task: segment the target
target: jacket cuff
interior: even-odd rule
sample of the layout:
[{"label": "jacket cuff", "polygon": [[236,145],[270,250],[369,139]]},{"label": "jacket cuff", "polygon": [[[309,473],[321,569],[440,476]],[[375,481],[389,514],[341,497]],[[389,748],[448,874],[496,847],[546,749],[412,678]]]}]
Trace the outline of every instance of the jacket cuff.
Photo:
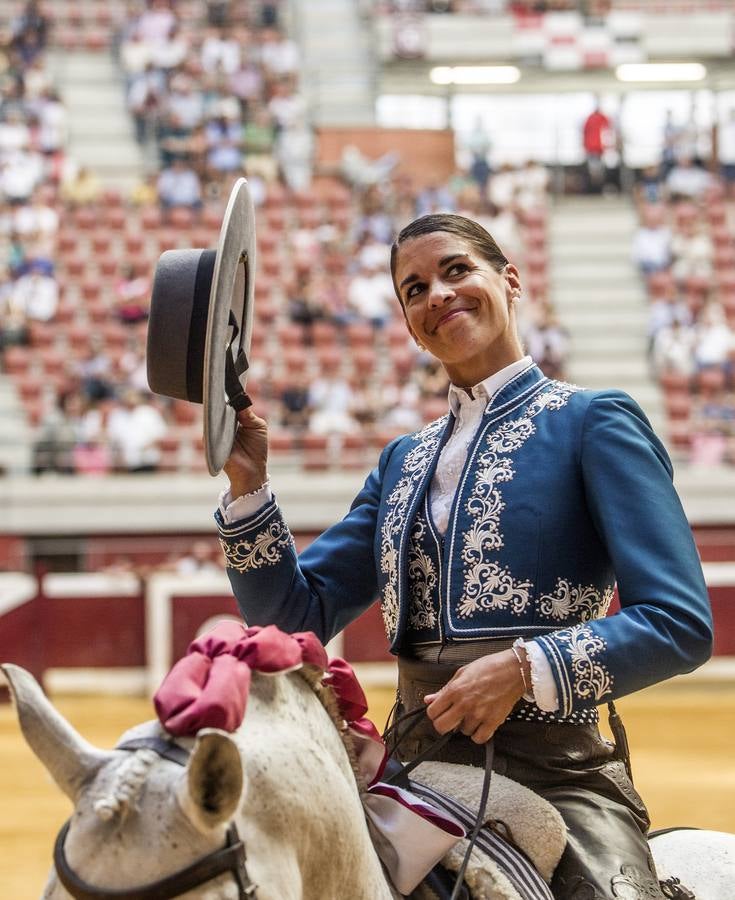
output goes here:
[{"label": "jacket cuff", "polygon": [[230,525],[225,522],[220,509],[215,510],[215,519],[218,526],[220,543],[224,553],[227,567],[243,573],[274,565],[281,561],[284,550],[289,550],[295,554],[295,546],[289,529],[274,498],[269,503],[260,509],[255,515],[238,521]]},{"label": "jacket cuff", "polygon": [[596,706],[612,698],[613,677],[605,664],[605,651],[608,643],[590,625],[578,625],[535,638],[536,643],[542,648],[550,665],[557,689],[560,716],[567,717],[575,710]]}]

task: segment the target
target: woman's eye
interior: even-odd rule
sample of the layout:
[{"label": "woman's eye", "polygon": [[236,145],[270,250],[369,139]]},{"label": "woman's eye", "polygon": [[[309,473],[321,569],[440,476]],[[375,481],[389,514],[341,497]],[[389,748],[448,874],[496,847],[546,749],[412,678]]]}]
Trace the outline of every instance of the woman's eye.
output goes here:
[{"label": "woman's eye", "polygon": [[415,297],[421,292],[422,286],[419,282],[410,286],[406,293],[407,301]]},{"label": "woman's eye", "polygon": [[468,270],[468,265],[461,263],[456,263],[450,267],[447,271],[449,276],[462,274]]}]

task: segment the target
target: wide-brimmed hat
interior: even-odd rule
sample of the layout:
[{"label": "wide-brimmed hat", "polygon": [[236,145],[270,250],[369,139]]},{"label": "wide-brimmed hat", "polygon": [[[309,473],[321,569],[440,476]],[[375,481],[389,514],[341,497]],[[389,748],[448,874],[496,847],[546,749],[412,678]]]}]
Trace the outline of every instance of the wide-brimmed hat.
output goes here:
[{"label": "wide-brimmed hat", "polygon": [[204,447],[208,470],[213,475],[219,473],[230,454],[237,425],[236,413],[251,404],[244,391],[253,317],[255,266],[255,225],[254,208],[246,180],[241,177],[233,187],[224,216],[216,249],[182,249],[163,252],[156,266],[151,299],[147,346],[147,377],[151,390],[164,396],[203,404]]}]

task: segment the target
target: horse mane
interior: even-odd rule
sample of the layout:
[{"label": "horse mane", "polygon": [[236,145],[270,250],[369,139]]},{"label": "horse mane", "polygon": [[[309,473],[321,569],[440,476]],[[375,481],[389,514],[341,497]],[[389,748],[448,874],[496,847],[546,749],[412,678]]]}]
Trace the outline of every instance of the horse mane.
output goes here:
[{"label": "horse mane", "polygon": [[359,789],[361,793],[368,787],[359,770],[353,737],[340,711],[335,693],[331,687],[322,681],[323,671],[316,667],[305,665],[295,672],[302,677],[312,689],[324,708],[334,725],[343,743],[354,775]]},{"label": "horse mane", "polygon": [[122,822],[129,810],[134,804],[151,767],[160,758],[153,750],[141,749],[130,753],[126,752],[123,760],[115,771],[112,783],[107,794],[95,801],[93,808],[98,817],[104,821],[109,821],[119,815]]}]

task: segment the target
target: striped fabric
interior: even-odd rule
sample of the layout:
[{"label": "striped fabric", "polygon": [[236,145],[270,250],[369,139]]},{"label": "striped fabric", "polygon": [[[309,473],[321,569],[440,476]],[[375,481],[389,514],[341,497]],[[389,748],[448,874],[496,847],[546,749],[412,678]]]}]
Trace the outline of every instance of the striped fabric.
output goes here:
[{"label": "striped fabric", "polygon": [[[475,846],[487,854],[513,885],[522,900],[553,900],[553,894],[532,863],[525,854],[486,826],[480,829]],[[469,833],[474,829],[476,816],[468,809],[454,800],[416,781],[411,781],[411,791],[445,810],[459,820]]]}]

